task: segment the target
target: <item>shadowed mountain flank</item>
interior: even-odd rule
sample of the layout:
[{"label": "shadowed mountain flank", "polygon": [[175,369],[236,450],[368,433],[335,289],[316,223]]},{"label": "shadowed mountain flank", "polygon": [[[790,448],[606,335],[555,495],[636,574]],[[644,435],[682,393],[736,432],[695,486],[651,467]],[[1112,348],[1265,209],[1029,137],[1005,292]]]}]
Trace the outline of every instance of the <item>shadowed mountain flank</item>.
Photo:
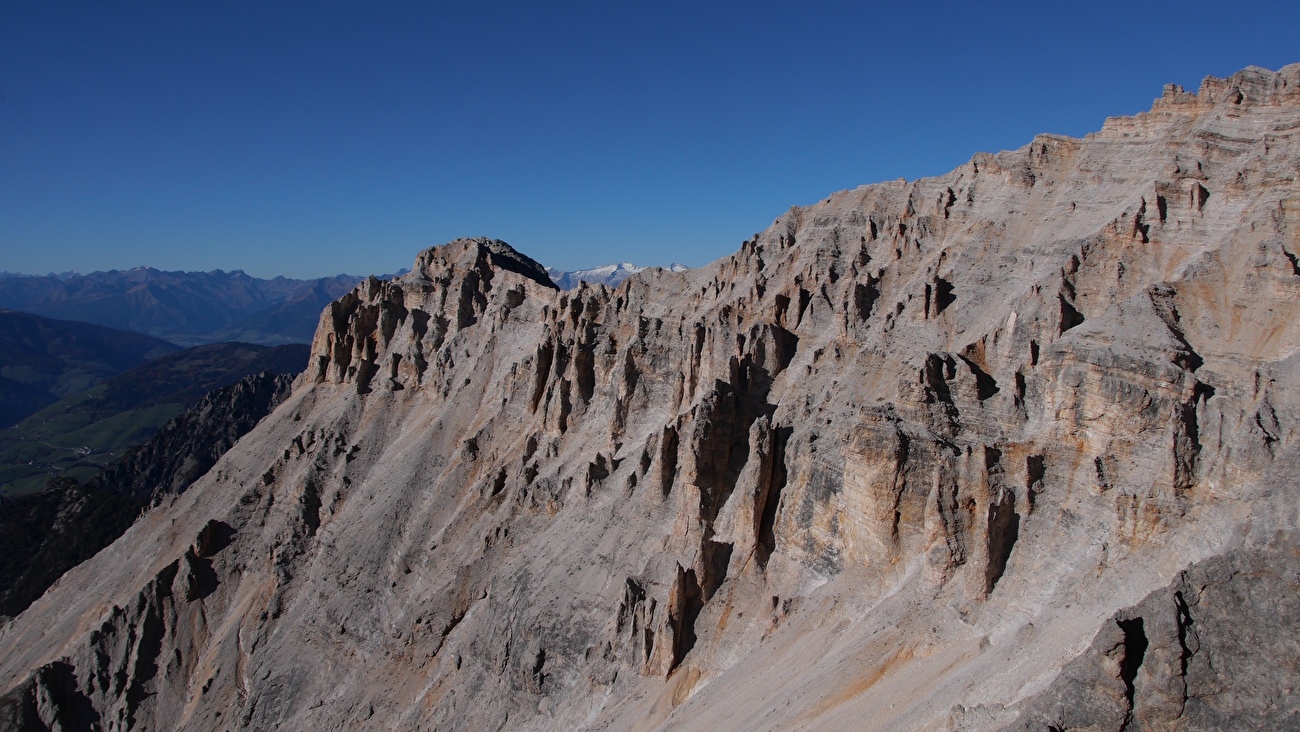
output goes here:
[{"label": "shadowed mountain flank", "polygon": [[66,397],[0,433],[0,492],[11,497],[33,493],[55,476],[88,480],[127,449],[148,439],[173,418],[199,401],[209,391],[230,385],[247,376],[270,370],[276,373],[298,373],[306,366],[309,350],[303,343],[272,347],[240,343],[220,343],[185,349],[153,360],[112,377],[105,382]]},{"label": "shadowed mountain flank", "polygon": [[1300,228],[1300,65],[1207,79],[1195,94],[1170,85],[1148,113],[1113,119],[1084,139],[1041,135],[1019,150],[980,155],[945,176],[864,186],[785,213],[731,256],[689,272],[643,271],[615,288],[586,284],[559,291],[537,264],[493,239],[462,239],[420,253],[408,275],[360,283],[321,312],[307,367],[290,396],[182,493],[143,514],[118,540],[72,571],[0,631],[0,714],[29,729],[67,719],[111,720],[118,728],[255,729],[1099,729],[1273,728],[1293,723],[1299,658],[1294,598],[1300,326],[1300,279],[1294,265]]},{"label": "shadowed mountain flank", "polygon": [[155,358],[177,351],[180,347],[146,335],[78,322],[50,319],[24,313],[0,310],[0,428],[8,427],[51,404]]},{"label": "shadowed mountain flank", "polygon": [[17,615],[35,600],[64,572],[90,557],[119,537],[145,509],[185,490],[212,467],[216,461],[288,395],[295,375],[264,371],[207,394],[198,403],[166,424],[154,438],[132,449],[84,484],[69,478],[52,479],[40,493],[16,498],[0,498],[0,575],[0,615]]}]

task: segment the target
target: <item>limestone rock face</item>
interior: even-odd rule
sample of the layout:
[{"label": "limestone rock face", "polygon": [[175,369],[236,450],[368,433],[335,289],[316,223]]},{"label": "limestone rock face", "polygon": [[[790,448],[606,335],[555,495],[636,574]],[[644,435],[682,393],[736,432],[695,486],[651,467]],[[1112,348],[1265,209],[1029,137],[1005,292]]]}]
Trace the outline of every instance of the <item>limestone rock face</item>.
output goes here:
[{"label": "limestone rock face", "polygon": [[389,282],[369,280],[323,312],[309,367],[289,398],[188,491],[153,511],[0,631],[0,717],[16,727],[94,722],[105,729],[837,729],[1212,728],[1227,718],[1242,729],[1293,723],[1297,677],[1295,433],[1300,412],[1300,65],[1207,80],[1196,95],[1170,87],[1152,110],[1080,139],[1042,135],[1021,150],[980,156],[944,177],[866,186],[787,213],[728,258],[686,273],[648,270],[618,286],[557,291],[538,264],[495,240],[461,240],[419,254],[412,272]]},{"label": "limestone rock face", "polygon": [[1290,537],[1263,547],[1238,549],[1194,564],[1167,587],[1154,592],[1135,607],[1123,609],[1099,631],[1089,651],[1069,664],[1047,691],[1036,696],[1012,729],[1173,729],[1182,728],[1216,730],[1255,727],[1263,729],[1295,729],[1300,723],[1300,691],[1295,688],[1295,661],[1300,655],[1300,600],[1296,576],[1296,542]]}]

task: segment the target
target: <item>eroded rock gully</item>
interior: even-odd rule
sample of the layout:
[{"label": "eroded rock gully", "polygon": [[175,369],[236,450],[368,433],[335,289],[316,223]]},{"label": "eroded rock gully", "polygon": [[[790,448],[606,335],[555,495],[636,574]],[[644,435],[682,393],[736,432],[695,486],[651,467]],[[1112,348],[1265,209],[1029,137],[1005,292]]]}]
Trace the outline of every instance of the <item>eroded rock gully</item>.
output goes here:
[{"label": "eroded rock gully", "polygon": [[1196,95],[1170,86],[1149,113],[1113,119],[1084,140],[1044,135],[1018,151],[982,155],[944,177],[866,186],[787,213],[729,257],[688,273],[645,272],[620,286],[557,291],[539,266],[499,241],[461,240],[421,253],[408,276],[364,283],[323,313],[310,365],[291,397],[188,491],[154,510],[0,632],[0,716],[10,727],[388,729],[845,729],[1165,729],[1294,724],[1296,703],[1297,350],[1300,346],[1300,66],[1207,80]]}]

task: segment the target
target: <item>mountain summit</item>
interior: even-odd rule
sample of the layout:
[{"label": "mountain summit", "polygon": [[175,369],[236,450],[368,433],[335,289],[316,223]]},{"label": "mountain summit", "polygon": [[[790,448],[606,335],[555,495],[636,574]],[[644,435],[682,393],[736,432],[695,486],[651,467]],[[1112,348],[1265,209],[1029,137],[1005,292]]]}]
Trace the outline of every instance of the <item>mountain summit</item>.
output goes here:
[{"label": "mountain summit", "polygon": [[10,725],[193,729],[1193,729],[1294,727],[1300,709],[1296,430],[1300,423],[1300,65],[1206,80],[1195,95],[1170,86],[1149,113],[1111,120],[1083,140],[1043,134],[1018,151],[979,155],[945,176],[865,186],[786,213],[726,259],[681,273],[650,269],[618,286],[562,290],[499,241],[461,240],[420,253],[411,272],[392,281],[367,280],[325,308],[295,392],[186,492],[155,510],[0,630],[0,712]]}]

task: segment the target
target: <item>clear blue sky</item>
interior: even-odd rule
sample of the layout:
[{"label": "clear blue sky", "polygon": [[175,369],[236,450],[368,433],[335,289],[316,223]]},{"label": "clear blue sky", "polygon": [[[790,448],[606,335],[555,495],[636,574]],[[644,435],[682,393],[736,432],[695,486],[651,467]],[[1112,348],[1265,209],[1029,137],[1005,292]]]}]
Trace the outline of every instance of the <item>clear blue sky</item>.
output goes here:
[{"label": "clear blue sky", "polygon": [[567,269],[619,260],[697,266],[728,253],[786,209],[859,184],[943,173],[980,152],[1020,147],[1039,131],[1079,135],[1098,129],[1106,116],[1141,112],[1169,81],[1194,89],[1205,74],[1224,76],[1250,64],[1274,68],[1300,60],[1300,2],[1254,2],[1239,13],[1223,2],[1109,3],[729,3],[283,2],[275,1],[64,2],[45,0],[0,5],[0,270],[31,272],[125,268],[143,264],[169,269],[243,269],[258,276],[385,272],[409,265],[418,250],[462,235],[500,237],[545,263]]}]

